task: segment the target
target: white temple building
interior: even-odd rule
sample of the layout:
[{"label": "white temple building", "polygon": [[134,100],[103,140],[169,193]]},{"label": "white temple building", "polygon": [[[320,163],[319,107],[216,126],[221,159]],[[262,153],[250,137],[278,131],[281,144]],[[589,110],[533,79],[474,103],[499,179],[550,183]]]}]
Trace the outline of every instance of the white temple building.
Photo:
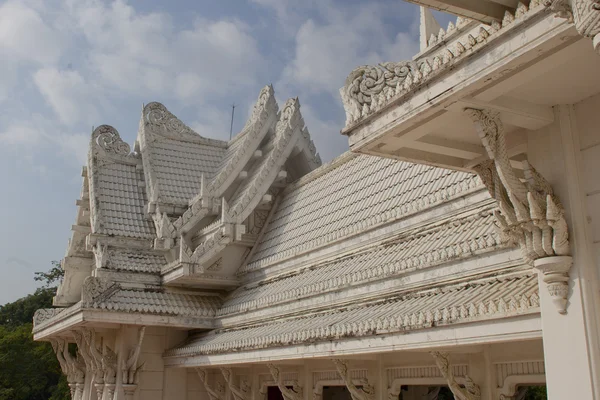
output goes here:
[{"label": "white temple building", "polygon": [[[76,400],[282,400],[527,399],[529,387],[547,386],[549,400],[600,399],[600,286],[598,278],[600,263],[600,60],[600,3],[596,0],[414,0],[421,5],[421,50],[411,61],[394,60],[352,70],[340,92],[348,120],[342,132],[349,137],[350,151],[323,166],[301,116],[299,100],[291,98],[279,109],[272,86],[262,89],[246,126],[229,142],[206,138],[191,130],[159,103],[150,103],[143,108],[133,152],[113,127],[102,125],[93,131],[73,233],[62,263],[65,275],[51,309],[38,310],[34,318],[34,339],[51,342]],[[427,7],[456,13],[459,19],[442,29]]]}]

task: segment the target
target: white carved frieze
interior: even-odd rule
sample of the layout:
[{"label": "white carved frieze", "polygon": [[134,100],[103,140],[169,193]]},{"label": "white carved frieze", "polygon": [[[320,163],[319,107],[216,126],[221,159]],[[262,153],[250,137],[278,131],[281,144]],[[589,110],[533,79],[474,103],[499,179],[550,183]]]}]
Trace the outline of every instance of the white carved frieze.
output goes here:
[{"label": "white carved frieze", "polygon": [[574,23],[576,30],[583,36],[592,39],[594,49],[600,54],[600,0],[544,0],[544,4],[552,11],[554,12],[556,17],[562,18],[566,18],[570,23]]}]

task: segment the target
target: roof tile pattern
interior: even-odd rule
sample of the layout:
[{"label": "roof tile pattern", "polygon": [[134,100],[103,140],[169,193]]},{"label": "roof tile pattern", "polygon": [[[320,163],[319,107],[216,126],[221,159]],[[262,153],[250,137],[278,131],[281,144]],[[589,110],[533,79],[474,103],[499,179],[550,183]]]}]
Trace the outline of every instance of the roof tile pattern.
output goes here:
[{"label": "roof tile pattern", "polygon": [[109,269],[132,272],[155,273],[159,273],[162,267],[166,262],[165,257],[159,254],[138,250],[127,250],[116,248],[108,250],[109,257],[105,267]]},{"label": "roof tile pattern", "polygon": [[217,330],[215,334],[208,334],[191,340],[182,346],[169,351],[165,356],[185,356],[226,352],[298,344],[304,344],[322,340],[329,340],[429,328],[440,325],[486,319],[502,316],[539,312],[539,303],[537,279],[536,274],[526,274],[519,276],[499,277],[442,288],[430,289],[377,301],[298,317],[284,318],[241,329]]},{"label": "roof tile pattern", "polygon": [[262,281],[260,285],[251,288],[241,287],[231,293],[218,313],[220,315],[242,312],[252,309],[268,307],[274,304],[321,294],[349,286],[386,278],[402,273],[409,269],[430,267],[454,260],[467,258],[478,252],[496,250],[501,244],[501,240],[494,228],[494,218],[492,208],[458,220],[449,221],[441,225],[417,231],[413,230],[403,233],[400,237],[385,245],[379,245],[317,265],[306,265],[292,273],[266,281]]},{"label": "roof tile pattern", "polygon": [[98,168],[98,186],[95,190],[99,201],[99,211],[102,216],[102,223],[98,233],[147,239],[155,237],[155,232],[151,222],[146,219],[145,214],[146,201],[145,186],[143,182],[141,172],[136,171],[136,166],[122,163],[110,163]]},{"label": "roof tile pattern", "polygon": [[358,155],[336,165],[332,163],[331,170],[286,192],[247,268],[251,270],[263,267],[279,259],[295,255],[342,237],[363,231],[370,226],[390,221],[433,204],[442,202],[449,197],[481,185],[479,179],[471,174],[365,155]]},{"label": "roof tile pattern", "polygon": [[92,304],[91,308],[121,312],[133,312],[166,315],[173,315],[195,317],[213,317],[220,306],[220,299],[217,297],[192,295],[176,293],[170,293],[129,289],[120,289],[108,298],[96,303]]},{"label": "roof tile pattern", "polygon": [[161,138],[149,144],[150,150],[151,164],[156,176],[161,201],[178,205],[187,206],[189,201],[200,192],[201,176],[203,173],[206,179],[210,179],[216,171],[226,151],[227,148],[205,144],[181,141],[168,138]]}]

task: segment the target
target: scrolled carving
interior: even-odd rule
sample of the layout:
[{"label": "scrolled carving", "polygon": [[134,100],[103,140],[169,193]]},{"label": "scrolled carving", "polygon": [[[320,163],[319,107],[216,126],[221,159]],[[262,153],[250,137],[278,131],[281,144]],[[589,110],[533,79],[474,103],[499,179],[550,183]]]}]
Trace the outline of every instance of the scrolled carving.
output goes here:
[{"label": "scrolled carving", "polygon": [[574,23],[579,34],[592,39],[595,50],[600,54],[600,0],[545,0],[544,5],[554,12],[556,17],[567,19],[569,23]]},{"label": "scrolled carving", "polygon": [[473,380],[467,375],[465,375],[465,388],[462,388],[456,381],[451,367],[449,361],[448,353],[435,351],[430,353],[433,357],[442,375],[446,380],[451,391],[457,400],[481,400],[481,392],[479,386],[473,382]]},{"label": "scrolled carving", "polygon": [[372,109],[380,107],[383,103],[402,91],[405,83],[410,82],[411,85],[417,82],[422,78],[422,74],[416,62],[410,61],[404,61],[402,62],[390,62],[382,63],[376,66],[361,66],[352,71],[347,78],[344,86],[340,91],[346,112],[347,118],[346,124],[349,124],[359,119],[366,114]]},{"label": "scrolled carving", "polygon": [[204,138],[195,132],[170,112],[168,110],[165,106],[157,102],[152,102],[147,105],[144,108],[145,121],[156,129],[157,133],[164,135],[164,136],[183,139],[189,138],[196,139],[202,139]]},{"label": "scrolled carving", "polygon": [[114,127],[107,125],[102,125],[93,130],[92,136],[92,148],[99,149],[105,153],[125,157],[130,156],[130,146],[122,140],[118,132]]},{"label": "scrolled carving", "polygon": [[120,285],[105,278],[102,278],[90,276],[85,279],[82,288],[82,305],[85,307],[92,307],[108,299],[120,289]]},{"label": "scrolled carving", "polygon": [[65,310],[61,308],[51,308],[47,309],[39,309],[35,311],[33,318],[33,322],[34,326],[40,325],[42,323],[52,318],[61,313],[61,312]]}]

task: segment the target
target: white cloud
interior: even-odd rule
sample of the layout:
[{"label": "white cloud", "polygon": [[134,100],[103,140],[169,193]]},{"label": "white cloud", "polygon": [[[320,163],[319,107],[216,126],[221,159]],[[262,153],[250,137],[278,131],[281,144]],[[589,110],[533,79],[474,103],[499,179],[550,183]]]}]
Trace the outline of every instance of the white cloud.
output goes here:
[{"label": "white cloud", "polygon": [[91,85],[87,84],[79,72],[71,70],[59,70],[55,68],[44,68],[37,71],[34,75],[34,80],[39,90],[64,124],[71,125],[80,122],[92,120],[96,119],[98,114],[96,108],[92,103],[92,99],[98,96],[97,92]]},{"label": "white cloud", "polygon": [[417,40],[406,33],[398,33],[395,38],[389,38],[381,22],[386,12],[386,8],[376,4],[361,5],[353,7],[337,8],[325,1],[320,8],[324,22],[319,23],[312,19],[308,20],[299,28],[295,37],[295,56],[283,71],[282,81],[303,88],[309,92],[327,92],[336,98],[338,90],[343,84],[348,73],[359,65],[407,59],[417,52]]},{"label": "white cloud", "polygon": [[60,37],[57,31],[44,22],[39,13],[22,2],[9,1],[0,6],[0,58],[22,60],[34,62],[41,64],[52,64],[57,62],[63,50]]}]

